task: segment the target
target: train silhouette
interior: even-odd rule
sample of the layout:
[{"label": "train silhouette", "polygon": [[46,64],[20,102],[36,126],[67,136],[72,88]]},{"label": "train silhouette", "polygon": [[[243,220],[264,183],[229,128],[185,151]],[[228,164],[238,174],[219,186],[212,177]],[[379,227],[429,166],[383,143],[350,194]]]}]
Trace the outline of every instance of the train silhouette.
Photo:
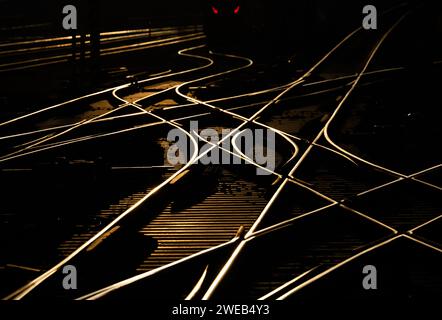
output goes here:
[{"label": "train silhouette", "polygon": [[318,43],[331,42],[355,28],[362,25],[364,6],[368,4],[376,5],[379,12],[392,7],[401,2],[393,0],[379,1],[343,0],[339,1],[315,0],[301,0],[295,1],[271,0],[206,0],[205,5],[205,31],[208,37],[209,45],[214,48],[235,48],[239,50],[258,50],[269,53],[277,51],[292,51],[305,46],[314,46]]}]

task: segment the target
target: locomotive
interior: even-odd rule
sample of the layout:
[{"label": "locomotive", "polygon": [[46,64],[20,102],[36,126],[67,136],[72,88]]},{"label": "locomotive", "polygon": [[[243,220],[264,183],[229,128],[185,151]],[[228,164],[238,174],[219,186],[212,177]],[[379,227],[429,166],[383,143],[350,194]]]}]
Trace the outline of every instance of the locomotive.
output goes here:
[{"label": "locomotive", "polygon": [[[208,37],[209,45],[215,48],[259,51],[264,52],[289,52],[298,50],[305,47],[313,47],[319,43],[328,42],[332,43],[350,31],[361,25],[363,17],[362,9],[368,2],[360,0],[343,0],[337,1],[321,0],[205,0],[205,31]],[[371,1],[371,4],[375,4],[380,12],[392,6],[399,1],[390,0],[384,1]]]}]

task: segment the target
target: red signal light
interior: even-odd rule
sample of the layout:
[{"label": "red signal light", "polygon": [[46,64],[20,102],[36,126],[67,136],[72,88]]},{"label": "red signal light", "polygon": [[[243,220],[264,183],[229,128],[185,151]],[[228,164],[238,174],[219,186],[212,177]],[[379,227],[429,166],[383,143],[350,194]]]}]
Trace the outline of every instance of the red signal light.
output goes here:
[{"label": "red signal light", "polygon": [[216,7],[212,6],[212,10],[215,15],[218,15],[219,13],[219,11]]},{"label": "red signal light", "polygon": [[234,13],[235,15],[239,13],[240,9],[240,6],[239,5],[235,8]]}]

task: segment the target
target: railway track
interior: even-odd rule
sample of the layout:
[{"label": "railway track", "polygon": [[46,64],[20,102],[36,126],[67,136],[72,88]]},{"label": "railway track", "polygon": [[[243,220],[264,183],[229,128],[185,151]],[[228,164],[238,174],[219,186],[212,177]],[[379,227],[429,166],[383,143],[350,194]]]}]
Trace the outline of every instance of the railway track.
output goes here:
[{"label": "railway track", "polygon": [[[202,67],[194,68],[190,70],[187,70],[183,72],[178,72],[174,75],[181,75],[188,72],[195,71],[206,68],[212,65],[213,61],[209,59],[205,59],[205,61],[209,61]],[[68,131],[66,130],[59,133],[54,137],[58,139],[61,135],[65,135],[66,134],[71,133],[71,130]],[[78,131],[78,130],[82,126],[86,124],[85,122],[80,122],[78,126],[74,126],[73,128]],[[21,157],[25,156],[30,154],[28,152],[24,152],[26,153],[21,155],[19,151],[18,154]],[[31,115],[30,116],[37,114],[39,115],[42,112],[46,112],[48,109],[41,111]],[[161,124],[165,124],[167,121],[160,119],[160,122],[156,122]],[[116,92],[118,92],[119,88],[118,88],[114,90],[113,91],[114,96],[116,96]],[[157,94],[162,94],[162,93],[167,91],[170,89],[166,89],[161,91]],[[45,139],[44,143],[46,143],[50,140],[53,140],[50,138],[46,139]],[[16,121],[19,121],[24,118],[18,118],[20,119],[16,119],[12,122]],[[75,239],[74,238],[73,243],[77,243]],[[92,119],[97,120],[98,116]],[[6,161],[13,160],[11,159],[6,159]],[[7,138],[16,138],[11,136]],[[139,204],[143,199],[141,199],[138,203]],[[129,208],[133,210],[133,206]],[[123,107],[128,106],[123,104]],[[150,147],[146,146],[147,150]],[[168,181],[172,179],[172,177],[171,177]],[[136,203],[135,203],[136,206],[138,204]],[[9,121],[7,125],[10,123]],[[30,152],[31,154],[34,152]],[[87,122],[90,123],[91,121]]]},{"label": "railway track", "polygon": [[[308,283],[325,275],[341,265],[338,261],[344,260],[344,264],[356,256],[351,253],[370,243],[375,243],[375,249],[396,240],[409,237],[400,235],[380,244],[375,239],[381,239],[389,234],[396,235],[397,231],[388,225],[382,223],[368,216],[349,208],[345,205],[337,205],[340,203],[332,200],[330,205],[305,215],[306,219],[302,219],[303,214],[275,225],[275,221],[269,222],[270,227],[265,228],[261,231],[251,232],[249,241],[254,245],[247,245],[244,253],[242,253],[240,261],[236,263],[231,279],[225,280],[227,270],[231,269],[235,257],[239,254],[237,249],[242,247],[240,243],[235,252],[209,288],[204,296],[200,295],[196,298],[225,298],[230,297],[245,298],[278,298],[285,299],[291,296],[298,288],[287,290],[292,286],[303,282]],[[309,252],[309,257],[321,257],[325,262],[313,264],[306,271],[305,256],[301,259],[295,253],[306,249],[298,247],[294,248],[295,256],[288,250],[277,250],[275,254],[284,256],[282,258],[276,259],[263,252],[273,247],[279,247],[284,242],[301,244],[305,243],[298,238],[291,242],[286,239],[294,235],[303,238],[305,234],[301,231],[294,232],[290,226],[296,227],[295,221],[301,221],[300,224],[307,220],[316,217],[314,213],[333,210],[332,213],[321,215],[321,223],[328,218],[332,220],[329,224],[334,226],[343,224],[334,222],[346,210],[349,215],[356,214],[352,217],[362,219],[354,224],[363,228],[373,228],[368,234],[359,229],[356,235],[351,236],[348,231],[343,232],[346,236],[345,240],[328,240],[322,246],[317,243],[313,246],[316,250],[324,248],[326,252],[321,254]],[[152,273],[147,272],[144,278],[139,276],[84,297],[89,299],[93,299],[109,295],[111,298],[122,297],[127,294],[135,297],[141,293],[141,285],[135,283],[145,281],[150,282]],[[319,236],[315,233],[314,239],[309,241],[316,241],[324,235],[330,233],[335,236],[340,234],[340,230],[324,230],[327,222],[318,227]],[[221,281],[223,286],[220,294],[212,296],[213,290]],[[370,240],[355,240],[365,234],[375,236]],[[296,261],[303,261],[301,268],[298,272],[293,272],[296,268]],[[271,235],[259,245],[260,241],[254,238],[266,237],[267,233]],[[267,215],[276,215],[281,208],[273,204],[278,210]],[[301,274],[294,279],[289,281],[289,275]],[[118,295],[118,288],[129,286],[122,290],[122,295]],[[264,261],[260,255],[265,255],[269,259]],[[441,250],[433,246],[430,250],[439,251]],[[282,239],[272,245],[274,239]],[[254,272],[257,264],[259,264],[258,271]],[[330,242],[337,245],[330,248]],[[243,244],[248,241],[247,234]],[[342,209],[332,209],[338,206]],[[310,230],[315,229],[311,227],[305,229]],[[283,264],[277,264],[278,259]],[[355,229],[356,225],[348,228]],[[287,193],[294,195],[293,191]],[[270,261],[267,266],[265,261]],[[351,257],[345,260],[345,256]],[[291,263],[288,259],[294,259]],[[344,220],[350,219],[347,216]],[[368,251],[374,248],[370,247]],[[132,285],[134,289],[130,290]],[[341,244],[342,248],[338,249]]]},{"label": "railway track", "polygon": [[[54,38],[30,40],[6,43],[1,43],[0,47],[2,50],[0,54],[0,73],[22,70],[28,70],[34,68],[69,62],[73,56],[72,51],[74,48],[72,37],[58,37]],[[152,30],[148,29],[106,32],[100,34],[100,54],[103,56],[108,56],[166,46],[192,41],[204,38],[201,25],[179,28],[164,28]],[[90,40],[90,34],[85,35],[84,44],[87,49],[84,53],[84,59],[88,59],[91,57]],[[80,41],[79,34],[75,39],[78,46]],[[76,53],[75,58],[79,60],[81,57],[80,53]]]},{"label": "railway track", "polygon": [[[292,82],[244,94],[233,92],[224,97],[205,100],[199,98],[199,90],[212,81],[253,68],[253,60],[233,55],[215,55],[233,65],[228,70],[218,68],[214,57],[201,52],[192,53],[193,48],[180,52],[185,56],[206,62],[204,66],[175,73],[173,82],[151,95],[132,95],[130,85],[123,86],[101,93],[111,93],[118,106],[110,111],[74,124],[39,130],[9,133],[0,139],[7,141],[32,136],[31,144],[13,154],[6,154],[0,161],[7,164],[73,147],[81,149],[83,144],[92,141],[91,146],[105,138],[159,129],[159,137],[168,129],[175,128],[186,134],[195,146],[202,141],[187,129],[191,120],[201,120],[202,129],[212,127],[234,129],[202,154],[193,153],[188,163],[162,176],[163,183],[124,199],[113,217],[103,223],[107,225],[99,231],[77,234],[62,245],[63,259],[6,298],[13,299],[48,297],[93,299],[156,298],[217,299],[230,297],[256,299],[289,299],[312,294],[310,288],[328,281],[349,268],[354,272],[366,257],[396,247],[398,256],[407,254],[409,246],[416,252],[425,251],[425,258],[440,264],[441,249],[431,228],[439,222],[437,197],[441,187],[424,176],[439,171],[441,165],[436,164],[422,171],[404,174],[370,161],[341,147],[331,136],[329,129],[345,109],[350,99],[363,85],[372,88],[383,81],[382,76],[403,72],[403,67],[368,72],[371,62],[389,36],[406,19],[407,14],[390,13],[391,24],[380,37],[367,44],[353,70],[322,80],[309,80],[316,76],[333,73],[328,67],[336,56],[352,48],[349,44],[359,36],[360,29],[353,31],[309,70]],[[286,152],[280,156],[282,160],[269,176],[258,178],[245,169],[236,170],[224,165],[205,167],[196,164],[204,155],[217,148],[227,139],[237,140],[245,128],[265,128],[275,133]],[[422,188],[422,201],[415,207],[405,205],[400,215],[396,212],[389,218],[371,198],[380,193],[390,199],[389,188],[402,188],[410,186],[410,191],[394,191],[398,199],[418,188]],[[57,275],[66,264],[79,265],[87,284],[73,295],[60,287]],[[60,108],[62,104],[0,124],[0,128]],[[221,150],[255,167],[260,167],[240,149],[235,154]],[[123,121],[121,130],[110,132],[102,128],[103,122]],[[303,120],[289,118],[291,108],[296,118],[303,109]],[[143,118],[142,123],[126,129],[129,122]],[[92,123],[103,131],[86,130]],[[207,68],[213,73],[194,75]],[[322,97],[320,104],[314,102],[316,97]],[[159,78],[173,79],[169,74]],[[124,113],[109,117],[115,111]],[[393,204],[390,213],[398,208]]]}]

